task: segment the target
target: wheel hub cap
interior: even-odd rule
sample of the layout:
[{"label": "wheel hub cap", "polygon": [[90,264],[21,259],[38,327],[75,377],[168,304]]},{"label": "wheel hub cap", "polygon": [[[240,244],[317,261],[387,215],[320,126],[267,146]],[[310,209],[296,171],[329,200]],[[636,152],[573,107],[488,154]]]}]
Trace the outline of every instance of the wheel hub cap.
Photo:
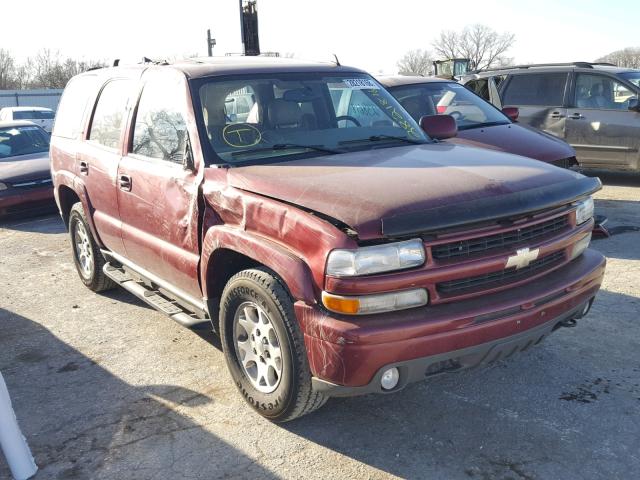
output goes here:
[{"label": "wheel hub cap", "polygon": [[82,271],[87,278],[91,275],[93,267],[93,261],[92,250],[91,252],[89,237],[83,224],[79,222],[75,226],[74,238],[76,249],[76,255]]},{"label": "wheel hub cap", "polygon": [[282,358],[279,340],[277,334],[269,317],[258,305],[252,302],[246,302],[241,304],[236,313],[234,323],[234,337],[236,342],[238,358],[245,374],[255,388],[264,393],[271,393],[278,387],[282,373]]}]

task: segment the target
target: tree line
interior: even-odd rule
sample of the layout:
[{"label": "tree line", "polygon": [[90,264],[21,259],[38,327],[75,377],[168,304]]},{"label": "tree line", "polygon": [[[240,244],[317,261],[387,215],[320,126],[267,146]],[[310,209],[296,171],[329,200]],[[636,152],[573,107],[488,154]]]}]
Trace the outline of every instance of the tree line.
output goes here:
[{"label": "tree line", "polygon": [[31,56],[20,62],[6,49],[0,48],[0,90],[9,89],[63,88],[72,77],[91,68],[104,66],[104,62],[81,60],[62,56],[57,52],[46,49],[40,50],[36,55]]},{"label": "tree line", "polygon": [[[498,32],[485,25],[478,24],[468,26],[460,31],[442,31],[427,49],[415,49],[408,51],[397,63],[400,75],[419,75],[426,76],[432,73],[434,59],[442,60],[454,58],[467,58],[471,60],[471,67],[478,70],[504,67],[515,64],[513,58],[506,55],[516,41],[516,36],[509,32]],[[640,68],[640,47],[632,48],[631,47],[616,51],[595,60],[597,62],[605,62],[628,68]]]}]

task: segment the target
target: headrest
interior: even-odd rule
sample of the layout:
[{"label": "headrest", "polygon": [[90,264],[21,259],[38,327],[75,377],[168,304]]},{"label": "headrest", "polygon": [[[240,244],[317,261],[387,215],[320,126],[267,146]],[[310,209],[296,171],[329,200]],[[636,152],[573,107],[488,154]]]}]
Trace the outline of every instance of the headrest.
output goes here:
[{"label": "headrest", "polygon": [[302,115],[302,111],[300,107],[297,103],[284,100],[285,99],[275,99],[269,104],[268,111],[268,118],[271,125],[275,128],[284,128],[297,127],[301,123]]}]

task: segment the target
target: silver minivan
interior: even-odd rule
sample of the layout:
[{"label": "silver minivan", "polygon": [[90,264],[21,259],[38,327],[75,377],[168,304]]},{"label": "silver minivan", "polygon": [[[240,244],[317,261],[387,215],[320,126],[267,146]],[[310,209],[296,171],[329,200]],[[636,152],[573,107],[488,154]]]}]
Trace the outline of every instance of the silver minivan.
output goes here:
[{"label": "silver minivan", "polygon": [[625,69],[608,64],[576,62],[569,64],[528,65],[472,73],[462,78],[461,83],[498,107],[511,106],[518,107],[520,112],[519,121],[548,132],[567,141],[576,151],[578,162],[582,167],[640,171],[640,70]]}]

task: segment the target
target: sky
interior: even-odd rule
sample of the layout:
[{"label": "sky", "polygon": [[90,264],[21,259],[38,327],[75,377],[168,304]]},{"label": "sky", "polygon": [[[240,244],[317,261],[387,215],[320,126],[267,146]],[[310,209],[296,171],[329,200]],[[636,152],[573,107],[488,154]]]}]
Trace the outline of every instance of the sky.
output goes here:
[{"label": "sky", "polygon": [[[517,1],[497,0],[436,2],[424,0],[258,0],[260,43],[262,51],[275,51],[310,60],[330,61],[335,53],[342,64],[359,67],[374,73],[396,73],[398,59],[409,50],[419,48],[430,49],[432,42],[441,30],[459,30],[470,24],[482,23],[500,32],[507,31],[516,34],[516,42],[507,55],[519,63],[590,61],[621,48],[640,45],[637,33],[640,19],[640,0],[625,0],[609,3],[602,0],[557,0]],[[144,56],[160,59],[206,54],[206,30],[210,28],[217,42],[214,55],[241,52],[238,0],[104,0],[99,2],[94,0],[2,0],[0,11],[0,48],[8,49],[20,60],[46,47],[64,56],[111,61],[117,57],[126,62],[137,62]]]}]

